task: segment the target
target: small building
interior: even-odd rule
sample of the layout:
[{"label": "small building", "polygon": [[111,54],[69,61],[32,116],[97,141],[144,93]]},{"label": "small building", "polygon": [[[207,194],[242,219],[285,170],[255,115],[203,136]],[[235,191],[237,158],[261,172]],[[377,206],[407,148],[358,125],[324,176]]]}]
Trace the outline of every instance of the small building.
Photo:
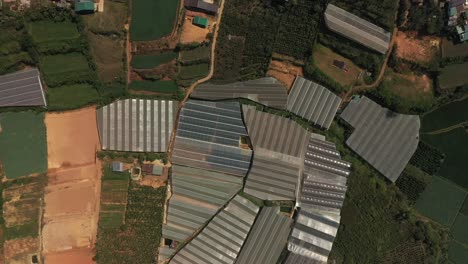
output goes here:
[{"label": "small building", "polygon": [[468,27],[465,25],[458,25],[457,27],[456,25],[457,34],[459,38],[460,41],[463,42],[468,40]]},{"label": "small building", "polygon": [[75,0],[75,12],[81,14],[89,14],[94,13],[95,9],[95,5],[93,0]]},{"label": "small building", "polygon": [[154,165],[152,169],[151,175],[152,173],[152,175],[161,176],[163,173],[163,167],[155,165]]},{"label": "small building", "polygon": [[196,25],[203,28],[208,28],[209,24],[209,23],[208,19],[203,17],[195,16],[192,21],[192,24]]},{"label": "small building", "polygon": [[333,65],[338,68],[346,72],[348,71],[348,69],[346,63],[343,61],[337,60],[333,60]]},{"label": "small building", "polygon": [[124,164],[121,162],[114,161],[113,163],[112,161],[112,170],[115,172],[123,172],[124,170]]},{"label": "small building", "polygon": [[185,8],[195,11],[199,11],[211,14],[217,14],[219,8],[217,4],[208,3],[201,0],[185,0],[184,3]]}]

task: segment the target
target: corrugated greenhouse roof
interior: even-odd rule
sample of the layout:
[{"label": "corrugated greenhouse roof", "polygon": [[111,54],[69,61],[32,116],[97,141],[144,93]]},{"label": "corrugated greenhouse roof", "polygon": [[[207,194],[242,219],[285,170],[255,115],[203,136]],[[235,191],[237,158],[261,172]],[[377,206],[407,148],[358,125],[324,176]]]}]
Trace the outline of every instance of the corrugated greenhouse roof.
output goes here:
[{"label": "corrugated greenhouse roof", "polygon": [[420,118],[416,115],[404,115],[393,112],[379,105],[366,97],[360,97],[360,98],[352,100],[342,113],[341,118],[352,126],[354,130],[350,137],[347,139],[346,144],[387,178],[391,181],[395,182],[405,167],[416,150],[419,140]]},{"label": "corrugated greenhouse roof", "polygon": [[327,262],[320,261],[316,260],[313,260],[307,257],[297,254],[293,253],[289,253],[286,260],[285,260],[284,264],[327,264]]},{"label": "corrugated greenhouse roof", "polygon": [[37,68],[32,68],[30,69],[0,76],[0,107],[27,106],[47,106],[46,100],[40,78],[40,74]]},{"label": "corrugated greenhouse roof", "polygon": [[209,23],[207,18],[196,16],[195,18],[194,16],[193,23],[199,25],[206,27],[208,27],[208,25]]},{"label": "corrugated greenhouse roof", "polygon": [[180,119],[177,131],[173,155],[173,163],[193,167],[233,174],[241,177],[245,176],[250,166],[252,150],[240,147],[240,140],[242,136],[248,136],[243,122],[239,102],[212,102],[189,100],[185,104],[180,113]]},{"label": "corrugated greenhouse roof", "polygon": [[328,4],[325,14],[325,21],[329,29],[361,44],[369,48],[377,51],[383,54],[388,50],[391,37],[391,34],[383,29],[365,20],[360,18],[353,14],[332,4]]},{"label": "corrugated greenhouse roof", "polygon": [[328,213],[326,212],[314,210],[315,211],[309,211],[301,209],[298,215],[288,242],[288,250],[293,253],[307,257],[312,261],[327,262],[328,256],[332,248],[334,239],[338,230],[340,219],[339,214]]},{"label": "corrugated greenhouse roof", "polygon": [[284,214],[280,213],[279,207],[264,207],[261,211],[251,230],[235,264],[268,264],[277,263],[279,257],[280,257],[282,250],[286,245],[288,236],[291,230],[292,219],[291,219]]},{"label": "corrugated greenhouse roof", "polygon": [[277,79],[270,77],[266,77],[260,79],[241,82],[237,82],[228,84],[213,84],[209,83],[198,86],[191,95],[191,97],[209,100],[218,100],[236,98],[246,98],[264,105],[285,110],[287,98],[287,90]]},{"label": "corrugated greenhouse roof", "polygon": [[327,129],[329,128],[338,109],[341,102],[341,98],[337,96],[324,87],[318,84],[298,76],[297,75],[287,101],[287,110],[295,114],[304,118],[318,126]]},{"label": "corrugated greenhouse roof", "polygon": [[108,150],[128,151],[139,152],[166,152],[174,126],[174,122],[177,111],[178,103],[174,101],[162,100],[127,99],[117,101],[98,109],[97,114],[99,132],[102,148]]},{"label": "corrugated greenhouse roof", "polygon": [[258,212],[259,208],[251,202],[237,194],[229,203],[226,208],[216,215],[204,229],[192,240],[179,251],[169,263],[174,264],[230,264],[234,263],[250,230]]}]

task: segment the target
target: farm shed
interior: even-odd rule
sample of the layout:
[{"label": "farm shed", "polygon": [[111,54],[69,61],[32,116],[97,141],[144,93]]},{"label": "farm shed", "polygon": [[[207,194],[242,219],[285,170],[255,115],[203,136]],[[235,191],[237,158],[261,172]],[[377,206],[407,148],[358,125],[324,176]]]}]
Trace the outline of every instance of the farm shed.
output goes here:
[{"label": "farm shed", "polygon": [[287,215],[280,213],[279,207],[264,207],[260,212],[238,257],[236,264],[248,264],[255,263],[260,264],[277,263],[285,244],[287,243],[288,236],[291,230],[291,226],[292,220]]},{"label": "farm shed", "polygon": [[205,12],[211,14],[215,14],[218,12],[218,8],[219,8],[217,4],[208,3],[202,0],[185,0],[184,3],[185,8],[189,9],[189,10]]},{"label": "farm shed", "polygon": [[195,25],[205,28],[208,28],[209,24],[209,23],[208,19],[203,17],[195,16],[193,19],[192,23]]},{"label": "farm shed", "polygon": [[178,104],[176,101],[162,100],[126,99],[117,101],[98,109],[97,116],[100,140],[103,149],[108,150],[143,152],[165,152],[167,148],[174,125]]},{"label": "farm shed", "polygon": [[179,251],[169,263],[172,264],[183,264],[188,263],[187,259],[191,260],[190,263],[234,263],[258,213],[259,208],[247,199],[237,195],[229,203],[226,208],[217,214],[199,234]]},{"label": "farm shed", "polygon": [[346,142],[348,146],[392,182],[396,181],[416,150],[419,142],[420,118],[416,115],[405,115],[396,113],[382,107],[365,96],[352,99],[343,112],[340,117],[355,129]]},{"label": "farm shed", "polygon": [[43,88],[41,82],[39,70],[35,68],[25,70],[1,76],[0,77],[0,107],[23,106],[47,106]]},{"label": "farm shed", "polygon": [[289,253],[284,263],[282,264],[326,264],[326,262],[318,261],[311,261],[313,260],[309,258],[295,253],[289,252]]},{"label": "farm shed", "polygon": [[328,4],[325,14],[325,21],[328,28],[333,31],[380,53],[384,54],[387,52],[391,38],[391,34],[382,28],[375,25],[365,20],[364,20],[353,14],[332,4]]},{"label": "farm shed", "polygon": [[163,173],[164,168],[161,166],[154,165],[152,168],[152,170],[151,174],[154,175],[162,175]]},{"label": "farm shed", "polygon": [[298,76],[297,76],[294,82],[287,100],[287,110],[306,119],[311,122],[325,129],[329,128],[341,102],[341,98],[337,96],[324,87],[318,84]]},{"label": "farm shed", "polygon": [[114,161],[113,163],[112,161],[112,170],[115,172],[123,172],[124,170],[124,164],[121,162]]},{"label": "farm shed", "polygon": [[316,210],[333,212],[339,214],[344,201],[347,188],[346,182],[350,172],[351,164],[342,160],[334,144],[325,140],[323,136],[313,133],[307,145],[302,176],[302,184],[298,201],[299,207],[309,210],[315,209]]},{"label": "farm shed", "polygon": [[236,175],[241,177],[245,176],[250,166],[252,151],[241,147],[240,142],[241,136],[248,136],[243,122],[239,102],[212,102],[189,100],[185,104],[181,111],[179,123],[174,145],[173,156],[172,162],[176,164],[216,171]]},{"label": "farm shed", "polygon": [[244,118],[253,145],[254,155],[251,168],[247,176],[244,192],[264,200],[295,200],[300,167],[303,161],[302,157],[304,153],[306,144],[310,134],[298,124],[291,120],[275,115],[258,111],[253,106],[244,106],[243,110],[244,114]]},{"label": "farm shed", "polygon": [[210,100],[218,100],[236,98],[243,98],[251,100],[270,107],[281,109],[285,109],[287,98],[287,88],[282,85],[279,81],[271,77],[259,78],[261,79],[217,85],[209,83],[198,86],[191,95],[191,97],[196,98]]},{"label": "farm shed", "polygon": [[95,9],[95,5],[93,0],[75,0],[75,12],[81,14],[85,14],[94,13]]},{"label": "farm shed", "polygon": [[308,211],[301,209],[298,214],[291,234],[288,241],[288,250],[293,253],[309,258],[309,263],[314,263],[313,261],[320,263],[327,263],[328,257],[330,253],[338,230],[341,215],[319,211]]},{"label": "farm shed", "polygon": [[172,169],[172,190],[173,194],[169,201],[167,215],[167,221],[162,228],[163,237],[169,239],[181,242],[190,236],[216,214],[217,211],[223,206],[241,189],[243,182],[243,178],[225,174],[181,166],[174,165]]}]

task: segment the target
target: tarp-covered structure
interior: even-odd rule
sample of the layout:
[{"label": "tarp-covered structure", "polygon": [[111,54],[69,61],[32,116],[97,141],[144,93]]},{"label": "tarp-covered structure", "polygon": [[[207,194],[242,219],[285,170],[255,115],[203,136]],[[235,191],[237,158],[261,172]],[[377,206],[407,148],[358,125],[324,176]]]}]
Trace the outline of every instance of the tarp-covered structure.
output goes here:
[{"label": "tarp-covered structure", "polygon": [[39,70],[35,68],[25,70],[0,76],[0,107],[29,106],[47,106],[46,98],[44,92],[41,81]]}]

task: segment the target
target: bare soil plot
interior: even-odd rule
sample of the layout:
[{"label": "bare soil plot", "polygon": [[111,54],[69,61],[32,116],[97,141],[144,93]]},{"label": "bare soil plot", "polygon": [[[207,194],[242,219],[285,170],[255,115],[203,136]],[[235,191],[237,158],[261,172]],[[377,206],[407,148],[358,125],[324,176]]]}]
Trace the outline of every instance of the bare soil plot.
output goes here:
[{"label": "bare soil plot", "polygon": [[70,250],[59,253],[45,255],[45,263],[50,264],[90,264],[95,263],[93,260],[94,254],[95,253],[93,253],[87,249],[72,249],[74,250]]},{"label": "bare soil plot", "polygon": [[303,76],[303,72],[302,67],[298,66],[295,65],[290,62],[286,61],[272,60],[270,64],[269,69],[267,72],[267,76],[271,76],[276,78],[277,79],[286,86],[288,90],[291,88],[296,76]]},{"label": "bare soil plot", "polygon": [[426,36],[422,37],[418,37],[416,32],[406,32],[398,31],[395,41],[396,41],[397,49],[396,48],[397,57],[407,60],[418,62],[426,63],[430,62],[437,53],[439,49],[440,40],[439,38]]},{"label": "bare soil plot", "polygon": [[[212,32],[213,26],[215,19],[206,15],[206,14],[198,12],[188,11],[186,14],[183,24],[180,40],[181,43],[202,42],[206,41],[208,33]],[[203,28],[192,24],[193,18],[196,16],[208,18],[209,22],[209,28]]]},{"label": "bare soil plot", "polygon": [[31,255],[34,254],[39,255],[40,251],[39,246],[39,238],[27,237],[18,239],[5,241],[4,248],[4,255],[7,263],[31,263]]}]

